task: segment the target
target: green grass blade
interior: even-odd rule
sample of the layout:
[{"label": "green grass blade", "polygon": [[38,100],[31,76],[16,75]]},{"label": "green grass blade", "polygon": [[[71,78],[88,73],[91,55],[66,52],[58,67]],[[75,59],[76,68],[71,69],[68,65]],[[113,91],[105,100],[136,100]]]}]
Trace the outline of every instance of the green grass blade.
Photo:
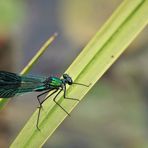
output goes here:
[{"label": "green grass blade", "polygon": [[[28,73],[38,60],[46,50],[48,47],[53,41],[57,35],[57,33],[56,33],[48,39],[39,50],[36,54],[25,67],[20,74],[23,75]],[[0,98],[0,110],[3,109],[3,108],[5,105],[9,100],[9,99]]]},{"label": "green grass blade", "polygon": [[[67,94],[68,96],[77,98],[81,100],[84,96],[91,88],[96,82],[115,61],[127,47],[129,45],[148,23],[148,0],[136,0],[128,1],[130,0],[125,0],[106,23],[103,27],[94,37],[90,42],[84,49],[68,69],[66,72],[77,82],[87,84],[91,84],[91,86],[87,88],[88,87],[77,86],[75,85],[68,88]],[[33,115],[26,125],[12,144],[10,148],[23,147],[31,148],[34,147],[41,147],[66,117],[67,115],[56,105],[54,103],[51,98],[45,102],[43,106],[45,110],[42,110],[41,115],[39,127],[40,127],[41,131],[38,131],[36,128],[37,110]],[[78,103],[77,101],[64,100],[61,94],[58,98],[61,105],[70,113]]]},{"label": "green grass blade", "polygon": [[56,33],[48,39],[39,50],[36,54],[27,65],[21,72],[21,75],[23,75],[27,73],[32,69],[33,65],[35,65],[35,64],[42,55],[47,49],[48,47],[53,41],[57,35],[57,33]]}]

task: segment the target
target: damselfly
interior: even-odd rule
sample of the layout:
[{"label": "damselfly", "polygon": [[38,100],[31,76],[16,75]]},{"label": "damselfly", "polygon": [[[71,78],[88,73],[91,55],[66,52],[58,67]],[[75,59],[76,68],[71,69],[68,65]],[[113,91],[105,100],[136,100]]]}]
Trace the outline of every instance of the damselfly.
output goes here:
[{"label": "damselfly", "polygon": [[[66,84],[70,85],[75,84],[84,86],[88,87],[88,85],[73,82],[72,78],[67,74],[63,74],[63,78],[53,77],[54,76],[45,77],[41,77],[29,75],[27,76],[23,76],[13,73],[4,71],[0,71],[0,98],[9,98],[26,93],[31,92],[43,92],[37,96],[37,99],[39,103],[39,109],[36,126],[37,128],[38,129],[39,129],[38,122],[39,124],[40,113],[42,106],[43,102],[56,93],[57,94],[53,97],[53,101],[64,111],[69,115],[69,114],[56,100],[57,97],[63,90],[64,94],[64,98],[67,99],[79,101],[78,99],[74,98],[70,98],[66,96]],[[50,92],[52,91],[52,93],[43,100],[41,100],[41,96]]]}]

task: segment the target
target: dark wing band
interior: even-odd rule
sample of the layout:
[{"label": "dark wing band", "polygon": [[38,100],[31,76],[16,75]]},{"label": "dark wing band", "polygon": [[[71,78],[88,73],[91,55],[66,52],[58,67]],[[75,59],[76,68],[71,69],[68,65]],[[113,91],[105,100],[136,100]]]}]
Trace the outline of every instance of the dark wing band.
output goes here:
[{"label": "dark wing band", "polygon": [[0,71],[0,98],[9,98],[14,96],[17,92],[17,91],[21,84],[21,77],[18,75],[14,73],[2,71]]}]

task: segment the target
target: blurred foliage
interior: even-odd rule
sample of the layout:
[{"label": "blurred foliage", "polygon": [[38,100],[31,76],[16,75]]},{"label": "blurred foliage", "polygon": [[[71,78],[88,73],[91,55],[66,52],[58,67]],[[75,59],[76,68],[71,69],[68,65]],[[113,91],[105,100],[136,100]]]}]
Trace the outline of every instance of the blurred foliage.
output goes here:
[{"label": "blurred foliage", "polygon": [[[16,37],[12,36],[12,31],[13,33],[14,28],[16,28],[22,19],[24,11],[23,12],[23,8],[22,1],[16,0],[0,0],[0,70],[3,70],[12,71],[12,70],[14,66],[14,60],[15,58],[18,63],[19,59],[19,56],[17,56],[19,52],[18,52],[16,48],[15,51],[13,47],[15,46]],[[9,145],[8,140],[11,134],[11,130],[10,125],[7,119],[7,110],[4,110],[0,112],[0,147],[3,148],[8,147]],[[18,41],[17,44],[18,46]]]},{"label": "blurred foliage", "polygon": [[87,42],[90,37],[94,34],[99,27],[101,27],[105,21],[115,9],[122,1],[123,0],[113,0],[109,1],[99,0],[83,0],[79,1],[79,0],[72,1],[66,0],[62,0],[64,1],[59,1],[58,5],[59,7],[58,11],[60,15],[58,15],[58,19],[60,24],[62,24],[60,26],[62,29],[64,34],[72,39],[75,44],[80,43],[82,44],[83,43]]},{"label": "blurred foliage", "polygon": [[22,5],[22,1],[18,0],[0,0],[0,32],[2,32],[8,29],[9,28],[13,27],[11,26],[18,24],[16,23],[20,21],[22,17],[24,12],[23,7],[25,5]]}]

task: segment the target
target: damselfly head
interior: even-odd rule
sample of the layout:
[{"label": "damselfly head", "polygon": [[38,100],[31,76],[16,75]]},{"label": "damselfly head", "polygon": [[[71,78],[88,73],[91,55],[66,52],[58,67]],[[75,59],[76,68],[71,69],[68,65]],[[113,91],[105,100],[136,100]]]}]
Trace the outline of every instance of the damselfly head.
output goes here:
[{"label": "damselfly head", "polygon": [[70,85],[74,84],[73,83],[73,81],[71,77],[67,74],[63,74],[63,76],[65,83],[69,84]]}]

